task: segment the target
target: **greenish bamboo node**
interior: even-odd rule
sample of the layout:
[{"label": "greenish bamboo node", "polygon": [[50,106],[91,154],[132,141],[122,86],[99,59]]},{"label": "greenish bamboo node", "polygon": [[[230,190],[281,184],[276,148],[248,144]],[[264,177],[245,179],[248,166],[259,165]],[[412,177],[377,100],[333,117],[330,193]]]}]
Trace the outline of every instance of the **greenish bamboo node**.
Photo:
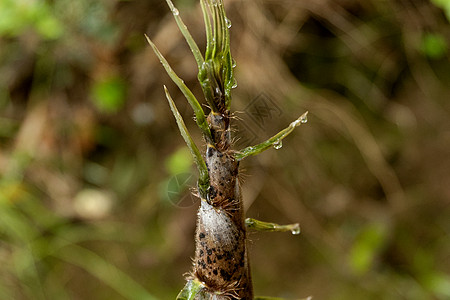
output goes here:
[{"label": "greenish bamboo node", "polygon": [[203,134],[207,140],[212,140],[210,130],[203,110],[201,106],[197,100],[194,95],[190,90],[185,84],[183,80],[175,73],[165,58],[161,53],[156,46],[146,34],[145,36],[148,42],[159,59],[161,63],[170,77],[179,88],[182,92],[188,101],[192,108],[194,112],[197,125],[201,129]]},{"label": "greenish bamboo node", "polygon": [[200,195],[204,199],[206,199],[209,186],[209,176],[206,164],[198,148],[191,137],[186,126],[182,117],[177,108],[165,85],[164,87],[165,93],[179,129],[182,136],[187,145],[196,164],[199,172],[198,186]]},{"label": "greenish bamboo node", "polygon": [[297,127],[307,122],[307,116],[308,112],[306,112],[299,117],[299,118],[294,121],[286,128],[267,140],[257,145],[247,147],[241,150],[236,152],[234,156],[236,160],[240,161],[246,157],[258,154],[266,150],[272,146],[276,149],[280,149],[282,146],[282,140],[287,136]]},{"label": "greenish bamboo node", "polygon": [[280,224],[266,222],[250,218],[245,219],[245,224],[248,228],[260,231],[273,232],[286,232],[290,231],[291,233],[295,235],[300,234],[301,231],[298,223],[291,224],[285,225],[278,225]]}]

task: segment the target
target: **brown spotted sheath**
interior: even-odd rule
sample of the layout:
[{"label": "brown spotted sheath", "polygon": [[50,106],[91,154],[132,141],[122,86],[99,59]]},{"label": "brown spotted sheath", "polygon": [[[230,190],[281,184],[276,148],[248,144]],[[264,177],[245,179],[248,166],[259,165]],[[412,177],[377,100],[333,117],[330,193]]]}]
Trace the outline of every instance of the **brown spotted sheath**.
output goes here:
[{"label": "brown spotted sheath", "polygon": [[204,283],[206,287],[218,295],[222,294],[223,298],[216,299],[253,299],[253,292],[246,243],[246,232],[239,180],[237,179],[239,163],[235,160],[230,149],[229,132],[229,115],[227,111],[223,114],[210,113],[208,120],[215,145],[208,144],[205,157],[207,167],[209,172],[210,186],[207,199],[202,199],[198,214],[196,234],[196,247],[193,274],[195,278]]}]

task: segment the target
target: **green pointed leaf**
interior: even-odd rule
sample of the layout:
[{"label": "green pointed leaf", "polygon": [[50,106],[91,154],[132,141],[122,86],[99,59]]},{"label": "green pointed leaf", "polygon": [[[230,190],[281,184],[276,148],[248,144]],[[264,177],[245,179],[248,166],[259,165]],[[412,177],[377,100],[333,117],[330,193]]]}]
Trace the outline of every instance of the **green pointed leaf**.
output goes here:
[{"label": "green pointed leaf", "polygon": [[245,224],[247,228],[256,230],[260,231],[273,232],[285,232],[289,231],[293,234],[296,234],[294,235],[300,234],[300,227],[298,223],[291,224],[285,225],[281,225],[274,223],[265,222],[250,218],[245,219]]},{"label": "green pointed leaf", "polygon": [[204,61],[203,56],[202,56],[198,46],[195,42],[192,36],[188,30],[186,26],[179,15],[179,11],[178,10],[174,5],[171,0],[166,0],[167,3],[172,12],[177,24],[179,28],[190,48],[194,56],[197,63],[199,70],[202,65]]},{"label": "green pointed leaf", "polygon": [[292,122],[289,126],[278,133],[269,139],[257,145],[248,147],[241,150],[236,153],[235,157],[238,161],[244,158],[249,156],[258,154],[262,152],[272,146],[278,149],[281,148],[281,141],[293,131],[297,127],[307,122],[307,116],[308,112],[303,113],[298,119]]},{"label": "green pointed leaf", "polygon": [[147,35],[145,35],[148,42],[151,46],[153,50],[160,60],[161,63],[170,77],[179,88],[182,92],[188,101],[194,111],[195,116],[197,125],[202,131],[207,140],[210,141],[212,140],[210,130],[208,125],[206,119],[204,112],[201,106],[193,94],[190,90],[185,84],[183,80],[174,72],[167,61],[161,53]]},{"label": "green pointed leaf", "polygon": [[198,182],[200,194],[206,200],[207,191],[209,184],[209,176],[206,164],[201,155],[201,154],[188,131],[186,126],[181,115],[177,109],[175,104],[170,95],[165,85],[164,87],[166,96],[168,100],[170,107],[175,118],[180,131],[182,136],[186,143],[196,164],[199,171],[199,178]]},{"label": "green pointed leaf", "polygon": [[209,60],[211,53],[213,47],[212,28],[210,20],[210,12],[209,12],[206,0],[202,0],[200,1],[204,19],[206,35],[206,42],[207,42],[205,54],[205,58]]}]

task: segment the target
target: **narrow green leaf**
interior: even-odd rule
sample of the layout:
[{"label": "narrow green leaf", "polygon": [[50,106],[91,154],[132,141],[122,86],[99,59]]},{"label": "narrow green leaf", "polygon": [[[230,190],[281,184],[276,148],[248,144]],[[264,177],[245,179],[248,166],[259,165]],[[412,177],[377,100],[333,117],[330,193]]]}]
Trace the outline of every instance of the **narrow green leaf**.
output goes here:
[{"label": "narrow green leaf", "polygon": [[219,49],[220,53],[226,53],[228,46],[226,43],[227,33],[228,32],[227,27],[225,20],[225,14],[222,0],[219,0],[217,4],[217,9],[214,11],[217,11],[217,16],[219,25],[219,29],[218,31],[220,35],[219,36],[220,43],[219,45]]},{"label": "narrow green leaf", "polygon": [[167,89],[165,85],[164,87],[166,96],[168,100],[170,107],[175,118],[181,134],[187,145],[190,151],[199,171],[199,178],[198,183],[201,196],[206,199],[207,190],[209,186],[209,176],[206,164],[202,157],[200,152],[198,148],[192,139],[189,133],[181,115],[177,109],[176,106]]},{"label": "narrow green leaf", "polygon": [[293,234],[298,235],[296,234],[300,234],[300,227],[298,223],[291,224],[285,225],[281,225],[274,223],[265,222],[250,218],[246,218],[245,223],[246,227],[252,229],[260,231],[273,232],[285,232],[289,231]]},{"label": "narrow green leaf", "polygon": [[173,15],[179,28],[190,48],[194,56],[197,63],[199,70],[202,65],[204,61],[203,57],[200,51],[198,46],[195,42],[192,36],[188,30],[186,26],[180,17],[178,9],[175,7],[171,0],[166,0],[170,9],[171,9]]},{"label": "narrow green leaf", "polygon": [[213,48],[212,57],[217,57],[219,50],[218,52],[219,47],[221,44],[220,33],[220,29],[218,11],[218,4],[214,5],[211,0],[208,0],[209,2],[210,7],[213,7],[212,16],[214,26],[213,30],[213,38],[214,46]]},{"label": "narrow green leaf", "polygon": [[247,147],[239,151],[234,155],[236,160],[241,160],[246,157],[258,154],[262,152],[272,146],[276,148],[281,148],[281,141],[293,131],[294,129],[302,124],[307,122],[307,116],[308,112],[303,113],[298,119],[292,122],[289,126],[278,133],[269,139],[257,145],[253,146]]},{"label": "narrow green leaf", "polygon": [[208,6],[206,0],[202,0],[200,1],[204,19],[206,35],[206,42],[207,42],[205,54],[205,58],[206,60],[211,58],[213,43],[213,35],[211,23],[210,18],[210,14]]},{"label": "narrow green leaf", "polygon": [[145,36],[148,42],[151,46],[153,50],[160,60],[161,63],[170,77],[179,88],[182,92],[188,101],[194,111],[196,122],[199,127],[202,131],[205,137],[208,141],[212,141],[211,133],[208,125],[206,119],[204,112],[201,106],[193,94],[190,90],[185,84],[183,80],[174,72],[167,61],[147,35]]}]

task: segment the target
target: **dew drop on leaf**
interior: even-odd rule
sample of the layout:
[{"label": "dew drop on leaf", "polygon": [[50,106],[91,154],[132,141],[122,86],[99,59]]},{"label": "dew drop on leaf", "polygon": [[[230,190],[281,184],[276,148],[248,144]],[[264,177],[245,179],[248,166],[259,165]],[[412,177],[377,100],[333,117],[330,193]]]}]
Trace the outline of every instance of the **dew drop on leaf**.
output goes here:
[{"label": "dew drop on leaf", "polygon": [[307,115],[308,114],[305,114],[301,116],[300,121],[300,122],[304,124],[308,122]]},{"label": "dew drop on leaf", "polygon": [[291,228],[291,232],[293,235],[297,235],[300,234],[301,231],[300,228],[299,224],[295,224],[297,225]]},{"label": "dew drop on leaf", "polygon": [[276,141],[273,145],[273,147],[277,150],[282,148],[282,142],[283,141],[280,140]]},{"label": "dew drop on leaf", "polygon": [[230,20],[227,18],[225,18],[225,20],[227,28],[231,28],[232,25]]}]

